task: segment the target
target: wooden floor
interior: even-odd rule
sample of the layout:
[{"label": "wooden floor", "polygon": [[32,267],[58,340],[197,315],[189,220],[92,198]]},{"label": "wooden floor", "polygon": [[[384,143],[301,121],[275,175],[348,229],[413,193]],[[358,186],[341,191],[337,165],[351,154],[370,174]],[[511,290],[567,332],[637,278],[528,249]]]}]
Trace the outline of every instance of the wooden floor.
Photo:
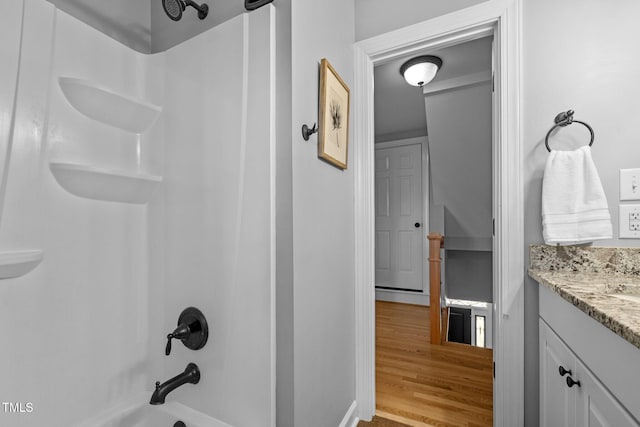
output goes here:
[{"label": "wooden floor", "polygon": [[492,426],[492,351],[455,343],[447,343],[439,346],[429,344],[429,307],[376,301],[376,386],[377,416],[412,426],[467,426],[471,427]]},{"label": "wooden floor", "polygon": [[371,422],[360,421],[358,424],[358,427],[411,427],[406,424],[379,417],[378,416],[374,416]]}]

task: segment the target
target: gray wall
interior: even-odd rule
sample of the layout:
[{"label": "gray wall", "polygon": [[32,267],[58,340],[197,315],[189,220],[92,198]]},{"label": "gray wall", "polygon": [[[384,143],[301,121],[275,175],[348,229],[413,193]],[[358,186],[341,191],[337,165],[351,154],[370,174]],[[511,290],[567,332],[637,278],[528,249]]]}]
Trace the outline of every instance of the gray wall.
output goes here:
[{"label": "gray wall", "polygon": [[[429,133],[431,204],[445,206],[445,249],[450,246],[446,242],[458,241],[455,247],[467,249],[480,239],[490,243],[492,231],[492,145],[491,82],[425,95],[428,135]],[[446,250],[445,277],[447,297],[458,299],[493,302],[492,275],[492,257],[489,246],[488,251],[476,251],[466,250],[458,251]]]},{"label": "gray wall", "polygon": [[356,40],[361,40],[417,23],[483,2],[488,0],[458,0],[436,1],[412,0],[355,0],[355,11],[356,15],[355,28],[355,34]]},{"label": "gray wall", "polygon": [[[524,29],[523,46],[523,162],[525,213],[525,244],[542,243],[541,216],[541,187],[543,170],[548,154],[544,146],[544,137],[557,113],[569,109],[575,109],[576,119],[585,121],[593,127],[596,137],[592,150],[593,158],[600,175],[609,204],[614,226],[614,237],[618,236],[619,168],[640,167],[640,145],[638,141],[638,121],[633,118],[640,116],[640,86],[636,83],[640,70],[640,57],[635,54],[640,34],[637,18],[640,14],[640,3],[632,0],[617,1],[613,4],[596,0],[573,0],[562,2],[551,0],[541,0],[533,2],[524,1],[523,20]],[[525,417],[527,426],[538,426],[538,322],[538,291],[536,282],[527,277],[525,287]],[[558,133],[549,143],[555,149],[570,149],[588,141],[588,133],[577,124]],[[638,240],[614,240],[596,242],[598,246],[639,246]],[[569,49],[554,49],[558,40],[571,40]]]},{"label": "gray wall", "polygon": [[326,57],[349,86],[353,89],[354,0],[296,0],[292,2],[292,101],[293,121],[291,130],[293,135],[293,238],[295,394],[295,426],[321,427],[338,425],[355,398],[354,245],[353,218],[354,212],[352,163],[345,172],[317,159],[317,134],[306,143],[300,136],[300,126],[304,123],[311,124],[318,120],[318,90],[319,60]]},{"label": "gray wall", "polygon": [[491,83],[487,82],[477,85],[464,87],[426,96],[425,100],[429,140],[431,201],[437,205],[444,205],[450,215],[446,215],[445,232],[448,237],[490,237],[492,230],[492,116]]},{"label": "gray wall", "polygon": [[[493,302],[492,277],[492,252],[486,251],[446,250],[445,274],[447,294],[447,298],[476,301]],[[445,248],[446,246],[446,235],[445,237]]]}]

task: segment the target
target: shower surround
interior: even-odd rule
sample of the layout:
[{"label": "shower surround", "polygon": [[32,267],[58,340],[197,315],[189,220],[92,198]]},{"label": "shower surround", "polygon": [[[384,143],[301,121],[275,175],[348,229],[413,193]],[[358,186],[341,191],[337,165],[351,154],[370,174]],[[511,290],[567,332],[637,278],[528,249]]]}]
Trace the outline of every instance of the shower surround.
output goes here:
[{"label": "shower surround", "polygon": [[[166,398],[233,426],[275,425],[275,11],[272,5],[241,15],[162,53],[147,56],[134,51],[41,0],[10,1],[0,22],[0,257],[26,250],[43,251],[42,263],[24,276],[0,280],[0,313],[4,342],[0,356],[0,400],[32,408],[31,412],[0,411],[0,424],[18,427],[75,426],[141,395],[150,396],[155,381],[170,378],[192,361],[201,368],[200,383],[178,389]],[[211,329],[208,344],[196,352],[176,344],[170,357],[163,356],[167,333],[173,331],[178,314],[187,306],[196,306],[206,314]],[[112,117],[130,104],[156,115],[144,129],[130,129]],[[72,92],[99,111],[94,114],[75,104],[64,88],[64,82],[74,85]]]}]

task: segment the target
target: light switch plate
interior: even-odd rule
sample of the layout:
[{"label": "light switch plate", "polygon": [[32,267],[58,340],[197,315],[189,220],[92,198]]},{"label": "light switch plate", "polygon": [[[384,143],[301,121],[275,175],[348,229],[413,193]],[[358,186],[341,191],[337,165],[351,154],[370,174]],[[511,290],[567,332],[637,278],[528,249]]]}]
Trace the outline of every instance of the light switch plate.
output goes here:
[{"label": "light switch plate", "polygon": [[620,205],[619,210],[619,238],[640,238],[640,205]]},{"label": "light switch plate", "polygon": [[624,201],[629,200],[640,200],[640,168],[634,169],[620,169],[620,200]]}]

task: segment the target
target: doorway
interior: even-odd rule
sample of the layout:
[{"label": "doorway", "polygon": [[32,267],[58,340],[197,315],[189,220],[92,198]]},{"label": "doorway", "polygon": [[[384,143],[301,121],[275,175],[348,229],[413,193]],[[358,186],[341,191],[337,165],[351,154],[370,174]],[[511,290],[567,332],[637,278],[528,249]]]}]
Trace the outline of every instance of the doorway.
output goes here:
[{"label": "doorway", "polygon": [[353,154],[355,183],[356,288],[356,395],[359,417],[364,420],[371,419],[375,411],[375,362],[374,351],[375,301],[373,285],[375,267],[373,186],[374,153],[371,142],[374,138],[373,125],[373,66],[399,56],[428,48],[441,48],[492,34],[495,40],[494,79],[496,98],[493,127],[494,133],[493,167],[495,228],[494,247],[494,320],[495,334],[494,353],[495,369],[494,392],[494,426],[522,425],[524,413],[522,378],[523,374],[523,315],[524,249],[523,244],[521,164],[520,149],[519,90],[520,0],[509,0],[504,2],[488,2],[377,37],[357,43],[355,50],[356,62]]},{"label": "doorway", "polygon": [[[492,265],[492,110],[492,35],[437,49],[427,49],[398,57],[374,67],[375,163],[375,273],[376,303],[376,414],[412,425],[419,422],[436,425],[465,424],[492,426],[492,306],[493,298]],[[448,314],[442,343],[432,344],[429,335],[429,313],[441,307],[429,307],[429,283],[427,237],[431,232],[444,235],[442,275],[442,304]],[[402,64],[418,56],[439,58],[442,65],[434,79],[423,87],[409,86],[399,72]]]},{"label": "doorway", "polygon": [[[429,306],[427,234],[436,232],[445,236],[443,275],[443,291],[458,321],[464,312],[465,331],[458,331],[471,339],[470,327],[476,326],[475,317],[490,315],[493,298],[492,273],[492,74],[492,36],[487,36],[439,49],[427,49],[400,56],[374,67],[375,165],[375,275],[376,299]],[[424,55],[439,58],[443,62],[434,79],[423,87],[409,86],[398,72],[404,62]],[[450,324],[454,329],[459,322]]]}]

